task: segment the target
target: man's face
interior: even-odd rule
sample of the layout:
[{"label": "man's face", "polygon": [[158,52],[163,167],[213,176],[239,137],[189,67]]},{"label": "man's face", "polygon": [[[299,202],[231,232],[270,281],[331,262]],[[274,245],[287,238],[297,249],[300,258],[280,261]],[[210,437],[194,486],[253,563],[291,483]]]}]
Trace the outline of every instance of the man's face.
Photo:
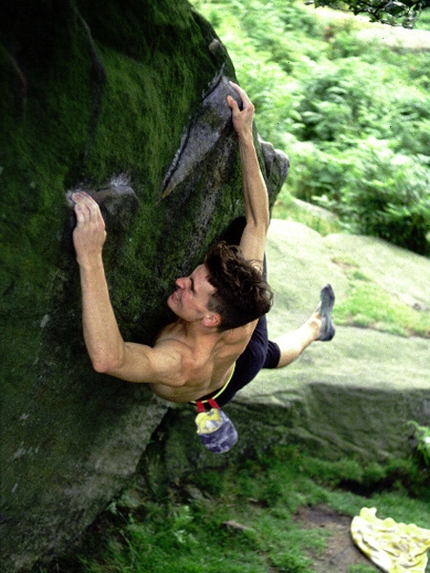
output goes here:
[{"label": "man's face", "polygon": [[177,288],[168,299],[167,303],[170,309],[180,318],[189,322],[202,319],[210,313],[208,309],[208,304],[210,296],[215,293],[215,289],[209,282],[207,268],[203,265],[199,265],[189,277],[180,278],[176,280],[176,284]]}]

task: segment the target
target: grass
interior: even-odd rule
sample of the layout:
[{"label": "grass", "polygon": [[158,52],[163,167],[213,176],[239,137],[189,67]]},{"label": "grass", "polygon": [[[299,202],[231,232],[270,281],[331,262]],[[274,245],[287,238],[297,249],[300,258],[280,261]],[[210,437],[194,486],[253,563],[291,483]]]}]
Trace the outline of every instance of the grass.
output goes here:
[{"label": "grass", "polygon": [[430,315],[416,310],[401,301],[374,283],[363,280],[357,280],[352,282],[349,296],[346,300],[338,304],[336,310],[336,320],[338,324],[366,327],[402,336],[418,336],[430,338]]},{"label": "grass", "polygon": [[[143,482],[111,507],[98,521],[71,554],[55,562],[49,570],[40,566],[32,572],[43,573],[58,571],[62,573],[150,573],[221,573],[313,573],[313,559],[323,556],[331,533],[326,528],[303,529],[294,517],[297,508],[322,504],[352,518],[363,507],[378,507],[378,517],[392,517],[397,521],[413,523],[429,529],[430,496],[427,488],[429,469],[419,463],[418,458],[388,463],[384,466],[373,464],[365,466],[353,460],[331,462],[315,459],[293,446],[278,446],[272,451],[241,463],[233,462],[221,469],[192,471],[187,476],[161,487],[155,500],[152,488]],[[347,573],[365,573],[376,568],[354,567]],[[139,502],[129,503],[133,495]]]},{"label": "grass", "polygon": [[348,297],[336,305],[336,323],[340,325],[358,326],[372,328],[382,331],[402,336],[419,336],[430,339],[430,313],[417,310],[397,298],[372,281],[361,272],[359,266],[353,259],[336,257],[332,261],[341,266],[349,279],[350,287]]}]

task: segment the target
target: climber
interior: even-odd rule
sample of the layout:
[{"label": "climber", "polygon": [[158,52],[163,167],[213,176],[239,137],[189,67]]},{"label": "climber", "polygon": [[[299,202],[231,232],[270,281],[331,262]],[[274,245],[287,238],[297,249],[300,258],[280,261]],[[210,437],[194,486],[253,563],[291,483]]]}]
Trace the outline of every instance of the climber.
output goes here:
[{"label": "climber", "polygon": [[252,132],[254,107],[247,95],[238,85],[230,83],[244,102],[242,111],[232,96],[227,96],[227,104],[231,108],[233,125],[237,135],[242,167],[245,224],[238,247],[219,243],[210,248],[204,261],[189,276],[176,279],[176,289],[169,297],[167,303],[178,319],[161,330],[153,346],[125,342],[121,336],[110,300],[102,259],[102,251],[106,236],[104,221],[97,203],[87,193],[79,192],[72,195],[77,221],[73,237],[81,277],[84,339],[95,370],[131,382],[149,384],[157,395],[169,401],[183,403],[195,401],[202,403],[214,397],[219,407],[230,401],[237,391],[251,381],[262,368],[279,368],[290,364],[315,340],[329,340],[335,335],[331,315],[335,296],[329,284],[322,288],[320,306],[300,328],[279,338],[274,342],[268,340],[266,314],[272,305],[272,293],[265,279],[264,251],[269,223],[269,210],[267,189],[257,159]]}]

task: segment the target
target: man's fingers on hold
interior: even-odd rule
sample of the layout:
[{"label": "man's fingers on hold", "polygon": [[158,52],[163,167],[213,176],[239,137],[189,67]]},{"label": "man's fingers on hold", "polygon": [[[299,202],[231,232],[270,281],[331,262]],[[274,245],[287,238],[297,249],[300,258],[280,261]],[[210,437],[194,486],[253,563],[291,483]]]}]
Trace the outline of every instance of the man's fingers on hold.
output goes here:
[{"label": "man's fingers on hold", "polygon": [[227,102],[230,108],[234,111],[238,109],[239,109],[239,107],[236,101],[231,95],[227,96]]},{"label": "man's fingers on hold", "polygon": [[251,101],[248,96],[246,92],[238,85],[231,81],[229,82],[232,88],[238,93],[242,100],[245,105],[245,103],[247,104],[251,103]]},{"label": "man's fingers on hold", "polygon": [[72,200],[77,204],[84,204],[89,206],[93,205],[97,205],[96,201],[87,193],[83,191],[79,191],[72,194]]},{"label": "man's fingers on hold", "polygon": [[85,217],[84,213],[80,204],[76,203],[74,207],[75,215],[76,213],[77,225],[79,226],[83,226],[81,225],[85,224]]}]

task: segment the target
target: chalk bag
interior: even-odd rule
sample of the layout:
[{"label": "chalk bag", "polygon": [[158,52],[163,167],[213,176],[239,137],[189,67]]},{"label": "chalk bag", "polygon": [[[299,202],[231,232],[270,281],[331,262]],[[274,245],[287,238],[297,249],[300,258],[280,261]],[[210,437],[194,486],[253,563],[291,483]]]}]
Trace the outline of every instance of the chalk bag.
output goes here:
[{"label": "chalk bag", "polygon": [[213,453],[225,453],[238,442],[238,434],[232,422],[213,399],[208,399],[207,402],[211,408],[207,411],[202,401],[196,401],[196,405],[198,412],[195,421],[197,428],[197,433],[201,441],[205,446],[209,450]]}]

